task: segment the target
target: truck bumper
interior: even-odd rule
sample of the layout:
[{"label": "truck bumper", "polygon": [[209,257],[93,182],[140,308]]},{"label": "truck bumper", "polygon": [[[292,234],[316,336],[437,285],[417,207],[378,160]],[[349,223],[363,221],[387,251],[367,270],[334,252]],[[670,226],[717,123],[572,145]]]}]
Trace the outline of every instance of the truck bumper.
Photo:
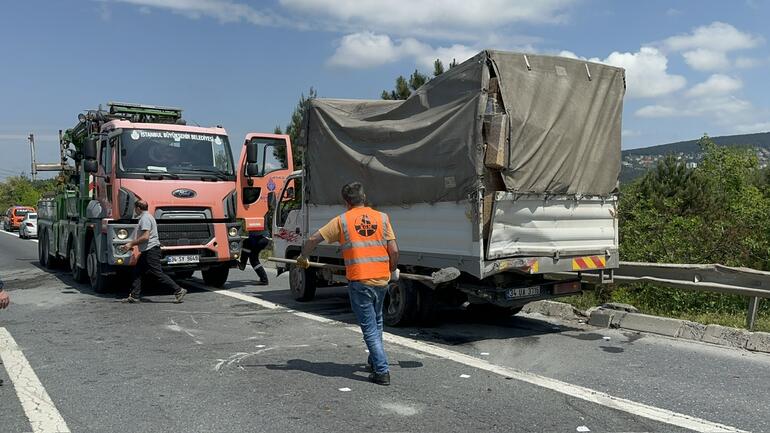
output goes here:
[{"label": "truck bumper", "polygon": [[[208,235],[203,238],[197,233],[198,240],[191,242],[192,234],[184,229],[192,224],[163,223],[158,225],[161,236],[162,266],[168,270],[187,270],[191,269],[200,270],[222,265],[235,266],[241,254],[242,242],[240,230],[235,236],[229,236],[229,231],[232,226],[240,229],[240,224],[236,222],[230,223],[200,223],[195,226],[207,225]],[[138,251],[122,253],[118,250],[119,246],[127,243],[135,237],[136,224],[110,223],[107,227],[106,263],[117,268],[122,267],[134,266],[139,256]],[[169,264],[171,256],[185,256],[195,261]],[[129,234],[121,240],[117,234],[123,229]]]},{"label": "truck bumper", "polygon": [[483,278],[505,272],[516,272],[527,275],[536,275],[554,273],[574,272],[578,275],[583,272],[601,274],[609,274],[619,267],[619,254],[617,250],[608,250],[601,254],[593,254],[589,252],[560,257],[519,257],[485,261],[483,265]]}]

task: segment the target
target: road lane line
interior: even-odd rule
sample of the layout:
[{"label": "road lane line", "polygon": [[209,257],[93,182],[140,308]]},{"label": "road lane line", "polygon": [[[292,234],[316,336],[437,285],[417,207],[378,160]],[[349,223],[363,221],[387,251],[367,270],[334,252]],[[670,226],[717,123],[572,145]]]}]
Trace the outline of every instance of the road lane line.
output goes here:
[{"label": "road lane line", "polygon": [[22,352],[9,332],[4,328],[0,327],[0,357],[11,380],[34,433],[70,433],[69,428]]},{"label": "road lane line", "polygon": [[[1,233],[4,233],[18,238],[21,239],[18,234],[11,232],[6,231],[4,230],[0,230]],[[33,242],[38,242],[38,239],[26,239]]]},{"label": "road lane line", "polygon": [[[488,361],[435,345],[385,332],[382,333],[384,341],[444,359],[551,390],[568,396],[655,421],[699,432],[723,432],[748,433],[741,429],[660,408],[618,397],[599,391],[516,369],[496,365]],[[194,283],[197,287],[258,305],[273,310],[286,308],[285,306],[231,290],[211,290],[205,286]],[[334,323],[354,332],[361,333],[360,328],[335,320],[309,313],[295,311],[290,314],[323,323]]]}]

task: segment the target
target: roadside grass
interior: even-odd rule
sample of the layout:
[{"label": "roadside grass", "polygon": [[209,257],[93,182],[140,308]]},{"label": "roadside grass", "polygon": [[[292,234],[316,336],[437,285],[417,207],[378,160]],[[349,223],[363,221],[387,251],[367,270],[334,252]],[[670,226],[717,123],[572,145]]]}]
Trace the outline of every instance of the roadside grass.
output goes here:
[{"label": "roadside grass", "polygon": [[[657,287],[648,285],[617,286],[601,287],[594,290],[585,291],[580,295],[560,298],[559,301],[566,302],[583,311],[595,306],[599,306],[607,302],[617,302],[630,304],[639,309],[641,313],[686,320],[704,324],[714,324],[745,329],[748,299],[744,297]],[[755,324],[754,331],[770,332],[770,301],[761,300]]]}]

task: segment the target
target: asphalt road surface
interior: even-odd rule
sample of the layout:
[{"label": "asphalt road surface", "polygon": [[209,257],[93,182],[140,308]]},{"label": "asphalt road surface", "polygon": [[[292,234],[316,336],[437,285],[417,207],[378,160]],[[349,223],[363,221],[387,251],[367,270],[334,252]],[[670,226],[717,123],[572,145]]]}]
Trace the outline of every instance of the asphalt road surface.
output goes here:
[{"label": "asphalt road surface", "polygon": [[344,288],[319,289],[315,302],[295,303],[288,294],[287,275],[271,276],[270,286],[254,287],[254,272],[233,270],[225,291],[206,291],[198,275],[183,283],[190,291],[183,304],[173,304],[171,294],[151,290],[141,304],[122,304],[115,300],[126,292],[97,296],[87,286],[74,283],[67,272],[44,271],[37,263],[37,243],[4,232],[0,234],[0,272],[13,304],[0,315],[0,432],[420,432],[513,432],[770,431],[770,356],[642,334],[595,328],[579,323],[560,323],[535,315],[521,315],[498,321],[479,321],[460,311],[445,311],[436,327],[386,329],[386,350],[390,358],[392,385],[386,388],[367,382],[365,347],[355,325]]}]

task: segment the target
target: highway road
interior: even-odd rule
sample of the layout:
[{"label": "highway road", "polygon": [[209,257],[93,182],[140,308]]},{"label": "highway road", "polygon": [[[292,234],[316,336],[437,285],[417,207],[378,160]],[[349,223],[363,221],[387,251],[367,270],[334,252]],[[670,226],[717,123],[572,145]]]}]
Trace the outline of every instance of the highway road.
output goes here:
[{"label": "highway road", "polygon": [[392,385],[387,388],[367,382],[365,348],[349,308],[345,288],[320,288],[315,302],[297,303],[289,297],[287,275],[271,276],[270,286],[254,286],[254,272],[234,270],[224,291],[206,291],[199,274],[183,283],[190,291],[183,304],[173,304],[171,294],[151,290],[141,304],[122,304],[116,299],[127,294],[123,288],[110,295],[96,295],[87,286],[74,283],[66,271],[43,271],[37,263],[37,243],[4,232],[0,234],[0,273],[13,302],[0,316],[0,432],[462,432],[769,431],[770,355],[554,320],[535,315],[520,315],[497,321],[479,321],[460,311],[445,311],[436,327],[386,329],[386,349],[390,357]]}]

